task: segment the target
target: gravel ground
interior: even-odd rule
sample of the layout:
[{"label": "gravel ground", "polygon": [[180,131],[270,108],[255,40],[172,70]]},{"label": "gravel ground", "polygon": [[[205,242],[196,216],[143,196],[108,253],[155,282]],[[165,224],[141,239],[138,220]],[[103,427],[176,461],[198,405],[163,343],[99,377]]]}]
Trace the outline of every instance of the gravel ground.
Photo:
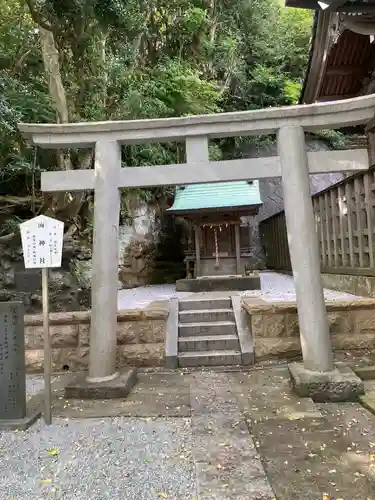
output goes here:
[{"label": "gravel ground", "polygon": [[25,500],[50,498],[69,500],[156,500],[162,498],[185,500],[192,500],[196,495],[195,473],[191,456],[191,428],[189,419],[143,419],[116,418],[112,419],[57,420],[48,428],[41,420],[26,432],[0,433],[0,499]]},{"label": "gravel ground", "polygon": [[[167,300],[173,297],[184,298],[194,294],[183,292],[175,292],[175,285],[159,285],[147,286],[126,290],[120,290],[118,296],[118,309],[139,308],[147,307],[152,301],[161,300]],[[261,290],[241,292],[241,295],[252,296],[258,296],[268,301],[294,301],[296,297],[293,277],[272,272],[263,272],[261,275]],[[332,300],[355,299],[359,297],[346,293],[329,290],[325,290],[325,296],[327,300]]]}]

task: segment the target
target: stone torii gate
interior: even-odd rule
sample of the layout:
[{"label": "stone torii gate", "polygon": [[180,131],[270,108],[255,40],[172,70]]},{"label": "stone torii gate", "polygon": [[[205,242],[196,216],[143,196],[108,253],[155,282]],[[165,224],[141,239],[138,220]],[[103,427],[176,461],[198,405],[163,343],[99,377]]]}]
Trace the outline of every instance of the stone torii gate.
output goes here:
[{"label": "stone torii gate", "polygon": [[[368,150],[358,150],[306,153],[304,132],[321,129],[345,127],[366,123],[374,116],[375,94],[344,101],[242,112],[162,119],[62,124],[19,124],[21,133],[41,148],[95,148],[95,170],[42,172],[42,191],[46,192],[94,190],[94,226],[91,329],[88,381],[92,383],[106,382],[116,378],[116,330],[118,258],[117,251],[120,199],[120,188],[160,186],[257,179],[281,176],[291,259],[296,290],[304,367],[292,376],[299,378],[307,373],[324,374],[331,380],[344,377],[334,369],[331,344],[320,273],[319,253],[310,191],[309,174],[368,169]],[[276,134],[279,156],[259,159],[245,159],[211,162],[209,158],[208,141],[212,138],[235,136]],[[186,145],[186,164],[121,168],[121,145],[165,141],[184,141]]]}]

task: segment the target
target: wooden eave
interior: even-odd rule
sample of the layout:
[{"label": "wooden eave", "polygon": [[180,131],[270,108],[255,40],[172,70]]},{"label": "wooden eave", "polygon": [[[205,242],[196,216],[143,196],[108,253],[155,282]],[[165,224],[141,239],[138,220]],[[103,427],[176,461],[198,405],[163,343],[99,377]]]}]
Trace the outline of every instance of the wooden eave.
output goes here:
[{"label": "wooden eave", "polygon": [[223,220],[246,215],[252,216],[257,214],[261,205],[262,204],[257,205],[242,206],[236,207],[237,206],[214,208],[187,210],[169,210],[168,213],[173,215],[191,219],[199,219],[203,221],[205,219],[210,220],[215,219],[222,218]]},{"label": "wooden eave", "polygon": [[356,97],[366,92],[366,82],[375,68],[375,45],[367,35],[358,34],[348,30],[342,32],[333,44],[331,27],[338,21],[337,14],[328,12],[318,11],[315,15],[309,62],[300,101],[301,104],[309,104],[315,102],[324,102]]}]

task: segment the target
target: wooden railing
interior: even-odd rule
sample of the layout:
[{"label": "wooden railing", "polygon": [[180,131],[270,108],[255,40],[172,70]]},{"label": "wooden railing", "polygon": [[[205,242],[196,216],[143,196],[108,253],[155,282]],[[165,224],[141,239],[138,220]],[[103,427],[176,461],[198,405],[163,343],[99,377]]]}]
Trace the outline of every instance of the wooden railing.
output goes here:
[{"label": "wooden railing", "polygon": [[[332,186],[320,192],[312,197],[320,255],[322,272],[329,273],[375,276],[375,168],[373,165],[368,171],[355,174]],[[288,246],[288,234],[286,228],[285,215],[282,211],[260,222],[260,231],[265,251],[267,267],[271,269],[291,270],[291,265]]]}]

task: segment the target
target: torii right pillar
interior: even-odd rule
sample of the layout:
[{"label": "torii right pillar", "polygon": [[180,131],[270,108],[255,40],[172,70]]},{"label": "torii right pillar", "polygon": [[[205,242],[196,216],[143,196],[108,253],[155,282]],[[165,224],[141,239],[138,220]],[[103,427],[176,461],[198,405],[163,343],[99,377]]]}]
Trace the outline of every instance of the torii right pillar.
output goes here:
[{"label": "torii right pillar", "polygon": [[333,360],[332,347],[321,279],[319,250],[311,196],[307,155],[305,149],[305,139],[303,127],[298,126],[285,126],[278,130],[278,151],[281,163],[284,204],[290,254],[296,290],[299,326],[303,359],[303,363],[293,363],[288,366],[293,386],[298,395],[310,397],[316,401],[346,401],[355,399],[364,392],[363,382],[354,374],[349,367],[335,366]]}]

